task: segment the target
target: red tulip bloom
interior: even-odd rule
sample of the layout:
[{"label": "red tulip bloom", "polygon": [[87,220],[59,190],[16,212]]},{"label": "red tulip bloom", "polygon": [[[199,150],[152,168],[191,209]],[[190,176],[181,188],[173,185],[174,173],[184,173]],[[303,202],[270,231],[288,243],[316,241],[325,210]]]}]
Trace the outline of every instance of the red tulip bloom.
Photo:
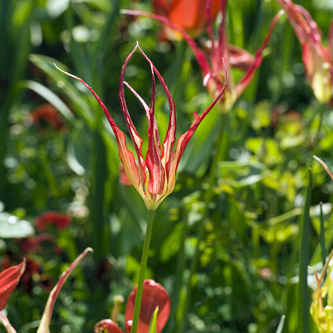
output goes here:
[{"label": "red tulip bloom", "polygon": [[[189,141],[197,128],[216,103],[222,96],[226,85],[221,85],[221,89],[214,101],[200,116],[195,112],[194,115],[194,120],[188,131],[179,138],[176,144],[176,148],[173,152],[173,148],[176,140],[176,113],[174,103],[167,87],[161,75],[144,52],[137,45],[126,59],[121,71],[119,95],[121,107],[137,156],[137,161],[132,152],[127,148],[125,135],[117,126],[104,104],[90,86],[89,86],[81,79],[63,71],[66,74],[82,82],[93,94],[101,106],[112,128],[118,143],[119,153],[127,178],[137,190],[143,199],[148,209],[153,210],[157,208],[163,199],[173,191],[175,185],[177,168],[184,151]],[[145,102],[133,88],[128,83],[124,81],[125,70],[129,61],[136,49],[139,49],[142,54],[150,65],[152,77],[152,98],[149,107]],[[148,149],[145,160],[142,153],[142,140],[137,131],[131,119],[126,103],[124,89],[124,84],[137,97],[145,110],[148,122]],[[163,143],[161,145],[155,116],[155,75],[157,76],[162,85],[167,97],[170,110],[168,129]]]},{"label": "red tulip bloom", "polygon": [[[158,307],[158,311],[156,328],[156,332],[160,333],[164,327],[170,315],[170,301],[169,296],[165,289],[159,284],[152,280],[145,280],[144,283],[142,298],[140,314],[137,333],[148,333],[151,319],[156,308]],[[125,332],[130,333],[132,324],[137,287],[131,292],[131,293],[128,299],[125,312]],[[107,330],[108,333],[124,333],[114,321],[108,319],[101,321],[95,325],[95,332],[98,333]]]},{"label": "red tulip bloom", "polygon": [[24,260],[23,262],[18,265],[10,267],[6,269],[0,273],[0,311],[4,309],[5,306],[10,295],[16,287],[25,269],[26,264]]},{"label": "red tulip bloom", "polygon": [[[210,39],[206,44],[205,49],[200,49],[194,41],[186,32],[183,28],[167,18],[162,16],[133,10],[123,10],[122,13],[133,15],[140,15],[152,18],[160,21],[181,34],[191,48],[200,66],[205,86],[206,85],[211,96],[216,97],[224,84],[226,75],[228,76],[226,90],[222,100],[222,111],[225,112],[229,111],[235,102],[251,81],[254,75],[256,70],[260,65],[262,61],[262,54],[267,45],[274,28],[275,23],[282,14],[282,10],[272,21],[268,33],[261,47],[256,53],[254,58],[246,51],[242,49],[228,44],[226,28],[226,0],[220,0],[220,8],[223,18],[218,31],[218,36],[217,41],[214,37],[212,22],[212,0],[207,1],[206,11],[207,29]],[[245,69],[245,74],[237,84],[234,83],[231,73],[232,67]],[[200,14],[204,17],[204,12]]]},{"label": "red tulip bloom", "polygon": [[[209,0],[152,0],[153,9],[155,14],[165,17],[178,26],[191,36],[195,38],[204,30],[207,23],[206,17],[202,14],[205,12],[206,5]],[[182,35],[178,31],[171,29],[169,25],[165,24],[163,26],[163,31],[166,38],[174,40],[182,38]],[[211,11],[211,15],[212,19],[215,19],[220,9],[219,6],[219,0],[213,0]]]},{"label": "red tulip bloom", "polygon": [[58,229],[63,229],[69,226],[71,222],[71,217],[66,214],[61,213],[54,211],[49,211],[43,213],[36,217],[35,222],[36,229],[40,231],[45,231],[49,224],[54,226]]},{"label": "red tulip bloom", "polygon": [[306,74],[315,95],[319,102],[324,103],[328,102],[332,98],[333,78],[333,50],[332,46],[333,34],[333,19],[332,21],[329,33],[329,48],[327,48],[322,45],[321,32],[317,26],[316,22],[312,18],[309,12],[301,6],[295,4],[289,0],[276,0],[285,11],[292,26],[302,46],[303,52],[302,56],[306,71]]}]

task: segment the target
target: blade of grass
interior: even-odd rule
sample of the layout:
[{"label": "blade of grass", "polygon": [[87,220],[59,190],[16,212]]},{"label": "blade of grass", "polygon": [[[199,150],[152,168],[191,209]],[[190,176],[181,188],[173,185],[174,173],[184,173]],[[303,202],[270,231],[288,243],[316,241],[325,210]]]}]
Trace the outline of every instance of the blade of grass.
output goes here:
[{"label": "blade of grass", "polygon": [[280,320],[279,324],[277,328],[276,333],[280,333],[282,332],[285,320],[285,315],[283,315]]},{"label": "blade of grass", "polygon": [[326,256],[325,239],[325,232],[324,219],[322,205],[324,203],[320,202],[320,242],[322,259],[323,267],[325,266]]},{"label": "blade of grass", "polygon": [[309,184],[307,189],[306,200],[304,208],[304,212],[301,221],[301,231],[300,238],[299,259],[299,310],[298,319],[299,317],[300,332],[306,333],[310,333],[309,308],[309,294],[307,282],[307,272],[309,252],[309,240],[310,218],[311,192],[312,194],[312,171],[309,167]]}]

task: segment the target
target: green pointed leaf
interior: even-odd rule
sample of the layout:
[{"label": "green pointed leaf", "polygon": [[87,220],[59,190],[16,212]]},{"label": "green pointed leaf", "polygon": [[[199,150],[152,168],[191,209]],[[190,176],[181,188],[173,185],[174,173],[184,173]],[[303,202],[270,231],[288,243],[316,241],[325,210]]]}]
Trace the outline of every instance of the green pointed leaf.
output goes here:
[{"label": "green pointed leaf", "polygon": [[63,115],[65,119],[69,121],[73,121],[75,118],[73,114],[63,101],[53,92],[50,89],[39,83],[34,81],[20,81],[19,86],[29,89],[37,93],[38,94],[51,104]]},{"label": "green pointed leaf", "polygon": [[303,215],[301,219],[300,249],[299,252],[299,300],[299,316],[300,332],[306,333],[310,333],[310,327],[309,310],[310,306],[309,299],[309,294],[307,282],[307,271],[309,258],[309,244],[310,222],[310,211],[312,188],[312,171],[313,170],[309,169],[309,181]]},{"label": "green pointed leaf", "polygon": [[150,325],[149,332],[150,333],[156,333],[157,329],[157,318],[158,312],[158,308],[157,306],[153,314]]},{"label": "green pointed leaf", "polygon": [[285,315],[283,315],[280,320],[279,324],[277,328],[276,333],[281,333],[283,329],[285,319]]}]

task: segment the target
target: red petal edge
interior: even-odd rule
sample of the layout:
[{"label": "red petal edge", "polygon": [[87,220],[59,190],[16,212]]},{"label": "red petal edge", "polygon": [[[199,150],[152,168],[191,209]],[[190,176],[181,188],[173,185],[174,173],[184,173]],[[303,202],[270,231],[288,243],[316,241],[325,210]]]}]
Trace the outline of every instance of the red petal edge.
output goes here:
[{"label": "red petal edge", "polygon": [[92,252],[94,251],[90,248],[86,248],[75,260],[67,269],[62,275],[58,282],[51,292],[48,299],[37,333],[44,333],[49,332],[49,327],[52,314],[54,305],[57,297],[63,285],[72,271],[88,252]]},{"label": "red petal edge", "polygon": [[4,308],[7,302],[9,297],[12,292],[16,287],[25,269],[26,264],[25,263],[25,259],[24,261],[18,265],[10,267],[6,269],[2,272],[0,274],[0,311]]},{"label": "red petal edge", "polygon": [[[152,280],[145,280],[144,283],[142,299],[138,328],[137,332],[144,333],[148,333],[151,319],[154,312],[157,306],[159,307],[159,312],[157,318],[157,333],[161,332],[165,325],[169,317],[170,313],[170,299],[168,294],[164,288],[158,283]],[[128,299],[126,307],[125,316],[125,323],[128,323],[128,327],[133,317],[137,286],[131,293]]]},{"label": "red petal edge", "polygon": [[120,328],[115,322],[110,319],[104,319],[106,320],[102,320],[95,325],[94,328],[94,332],[97,333],[104,333],[106,329],[107,333],[123,333],[123,332]]}]

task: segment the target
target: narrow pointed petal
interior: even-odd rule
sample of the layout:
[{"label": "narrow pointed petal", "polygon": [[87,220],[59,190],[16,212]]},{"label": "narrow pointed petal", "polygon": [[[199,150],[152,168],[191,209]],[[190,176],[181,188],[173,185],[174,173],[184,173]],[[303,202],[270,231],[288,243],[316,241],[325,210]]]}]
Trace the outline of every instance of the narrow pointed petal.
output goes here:
[{"label": "narrow pointed petal", "polygon": [[129,61],[134,53],[138,47],[138,43],[127,57],[122,67],[120,79],[119,97],[123,114],[130,134],[133,143],[137,154],[138,162],[138,167],[140,179],[140,186],[143,187],[146,181],[146,165],[144,159],[142,155],[142,140],[137,131],[133,123],[128,110],[125,98],[124,91],[124,81],[125,71]]},{"label": "narrow pointed petal", "polygon": [[204,53],[199,49],[193,39],[181,28],[168,19],[162,16],[149,13],[141,11],[133,10],[122,10],[121,13],[136,16],[143,16],[151,18],[166,24],[170,26],[173,29],[179,32],[186,41],[192,50],[194,54],[201,69],[203,77],[208,73],[211,72],[211,71],[209,63],[206,58]]},{"label": "narrow pointed petal", "polygon": [[123,333],[123,332],[120,328],[115,322],[110,319],[104,319],[106,320],[102,320],[95,325],[94,328],[94,332],[97,333],[105,333],[105,331],[108,333]]},{"label": "narrow pointed petal", "polygon": [[[159,142],[159,137],[155,136],[159,134],[154,131],[154,123],[156,123],[154,112],[155,104],[155,78],[154,74],[155,72],[161,82],[164,89],[167,94],[168,90],[166,86],[162,77],[146,54],[142,50],[139,46],[140,53],[142,53],[149,64],[150,64],[152,76],[152,99],[151,104],[149,110],[150,118],[149,116],[148,137],[148,149],[146,159],[147,166],[149,171],[149,177],[148,190],[151,195],[155,197],[161,194],[164,188],[165,184],[165,170],[161,160],[161,153],[157,143]],[[169,107],[173,102],[169,100]]]},{"label": "narrow pointed petal", "polygon": [[251,81],[254,75],[257,68],[261,65],[262,59],[262,54],[268,43],[276,23],[280,17],[284,12],[280,11],[273,19],[271,23],[266,37],[262,45],[259,50],[256,51],[256,54],[255,59],[253,62],[249,67],[243,77],[237,85],[236,84],[235,90],[236,94],[236,98],[238,98],[249,84]]},{"label": "narrow pointed petal", "polygon": [[12,326],[8,319],[5,315],[4,313],[0,312],[0,319],[2,322],[7,332],[8,333],[16,333],[16,331]]},{"label": "narrow pointed petal", "polygon": [[[140,102],[145,110],[148,122],[149,124],[150,120],[150,114],[148,105],[145,102],[139,94],[126,82],[123,83],[130,89],[130,90]],[[159,149],[160,147],[160,142],[159,138],[157,125],[156,120],[155,118],[154,120],[154,125],[157,141]]]},{"label": "narrow pointed petal", "polygon": [[170,163],[172,151],[176,137],[176,114],[175,105],[168,88],[163,78],[159,72],[144,52],[140,49],[141,52],[150,64],[152,67],[160,82],[161,83],[167,97],[170,111],[169,116],[169,122],[168,127],[165,138],[162,145],[161,161],[166,173],[166,177],[169,173]]},{"label": "narrow pointed petal", "polygon": [[146,161],[147,167],[149,171],[149,176],[148,189],[149,193],[153,198],[162,193],[164,188],[165,180],[165,171],[162,165],[161,160],[160,152],[157,145],[157,141],[159,141],[159,138],[156,138],[154,127],[154,121],[156,122],[154,113],[155,105],[155,84],[154,69],[151,63],[152,81],[152,99],[151,104],[149,110],[150,115],[150,119],[148,129],[148,149],[146,157]]},{"label": "narrow pointed petal", "polygon": [[313,157],[321,164],[331,178],[333,182],[333,175],[331,171],[329,169],[325,162],[324,162],[318,157],[314,155]]},{"label": "narrow pointed petal", "polygon": [[92,252],[92,248],[86,248],[81,254],[80,256],[75,259],[75,260],[67,269],[62,275],[58,282],[51,292],[48,299],[37,333],[49,333],[49,327],[52,314],[54,305],[57,297],[63,285],[72,271],[88,252]]},{"label": "narrow pointed petal", "polygon": [[[169,317],[170,313],[170,299],[168,294],[164,288],[159,284],[152,280],[145,280],[144,283],[142,299],[138,328],[137,332],[144,333],[148,333],[151,319],[156,308],[158,305],[159,311],[157,318],[157,333],[160,333],[165,325]],[[137,288],[135,288],[130,295],[127,304],[125,314],[125,322],[128,322],[132,320],[133,316],[136,293]]]},{"label": "narrow pointed petal", "polygon": [[[81,82],[89,89],[96,99],[100,105],[109,122],[114,133],[118,144],[119,150],[119,155],[124,167],[125,172],[128,178],[133,185],[143,198],[145,196],[142,190],[142,185],[145,181],[145,164],[143,160],[142,155],[139,164],[139,168],[137,165],[133,154],[127,147],[125,134],[119,129],[114,121],[110,115],[106,107],[99,97],[91,87],[80,78],[75,76],[60,69],[55,65],[58,70],[71,77]],[[133,142],[137,150],[136,142]],[[139,143],[140,145],[140,140],[142,139],[138,138]]]},{"label": "narrow pointed petal", "polygon": [[18,265],[10,267],[6,269],[0,273],[0,311],[4,308],[7,302],[10,295],[16,287],[20,279],[20,278],[24,272],[26,265],[24,260],[23,262]]}]

